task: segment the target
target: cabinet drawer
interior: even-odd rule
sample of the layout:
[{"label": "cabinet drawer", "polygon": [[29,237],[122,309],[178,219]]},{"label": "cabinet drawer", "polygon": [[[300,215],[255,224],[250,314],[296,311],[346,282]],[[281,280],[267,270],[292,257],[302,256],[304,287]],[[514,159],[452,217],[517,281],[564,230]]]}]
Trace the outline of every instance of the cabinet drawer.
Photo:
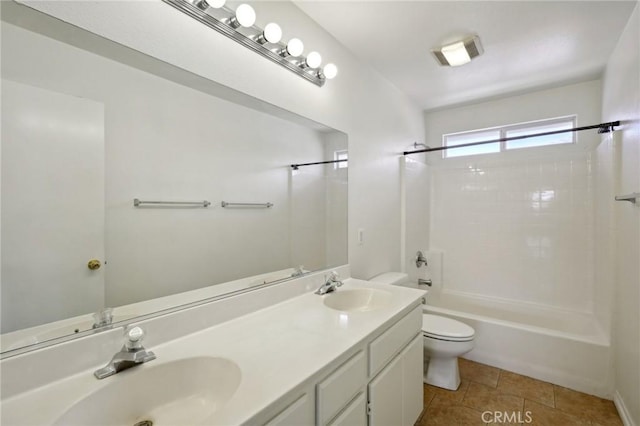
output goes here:
[{"label": "cabinet drawer", "polygon": [[366,404],[365,393],[361,392],[347,407],[347,408],[332,421],[328,426],[367,426],[367,421]]},{"label": "cabinet drawer", "polygon": [[422,323],[422,307],[418,306],[372,342],[369,344],[369,376],[372,377],[386,364],[421,331]]},{"label": "cabinet drawer", "polygon": [[283,410],[274,418],[268,422],[265,426],[294,426],[313,425],[313,408],[312,399],[306,394],[303,395]]},{"label": "cabinet drawer", "polygon": [[366,383],[367,379],[366,370],[366,358],[361,350],[317,385],[317,394],[318,402],[317,406],[318,424],[323,425],[333,418],[362,388]]}]

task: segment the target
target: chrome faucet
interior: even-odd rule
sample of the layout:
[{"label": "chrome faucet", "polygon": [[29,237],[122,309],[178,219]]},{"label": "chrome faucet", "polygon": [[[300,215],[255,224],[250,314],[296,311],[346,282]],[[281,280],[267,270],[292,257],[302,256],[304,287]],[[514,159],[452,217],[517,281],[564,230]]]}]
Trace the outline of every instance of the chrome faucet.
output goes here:
[{"label": "chrome faucet", "polygon": [[431,279],[418,279],[418,285],[425,285],[431,287],[432,285],[433,284]]},{"label": "chrome faucet", "polygon": [[332,271],[326,279],[326,281],[321,287],[316,290],[315,294],[322,295],[335,291],[339,287],[344,284],[339,280],[339,276],[337,272]]},{"label": "chrome faucet", "polygon": [[94,374],[96,378],[101,379],[108,377],[124,370],[146,362],[154,360],[157,356],[152,352],[146,350],[141,343],[145,335],[144,331],[141,327],[138,326],[125,329],[124,336],[126,341],[120,351],[115,354],[111,360],[106,366],[95,371]]}]

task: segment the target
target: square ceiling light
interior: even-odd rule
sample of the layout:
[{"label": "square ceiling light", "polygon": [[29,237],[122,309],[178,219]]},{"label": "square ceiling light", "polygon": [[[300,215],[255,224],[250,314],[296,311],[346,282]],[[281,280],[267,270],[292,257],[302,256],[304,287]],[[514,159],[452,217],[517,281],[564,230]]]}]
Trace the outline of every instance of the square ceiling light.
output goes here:
[{"label": "square ceiling light", "polygon": [[474,58],[482,54],[484,51],[478,35],[466,37],[465,39],[438,48],[431,51],[434,56],[440,65],[453,67],[463,65],[470,62]]}]

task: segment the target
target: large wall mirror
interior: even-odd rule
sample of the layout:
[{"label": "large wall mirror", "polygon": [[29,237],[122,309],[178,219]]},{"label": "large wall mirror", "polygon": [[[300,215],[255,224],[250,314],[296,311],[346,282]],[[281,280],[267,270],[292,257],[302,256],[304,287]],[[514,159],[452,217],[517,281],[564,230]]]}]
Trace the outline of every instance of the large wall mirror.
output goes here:
[{"label": "large wall mirror", "polygon": [[[115,323],[199,300],[256,288],[298,275],[347,263],[347,161],[333,162],[347,157],[347,135],[251,98],[15,3],[2,1],[1,41],[2,113],[1,301],[2,351],[6,355],[97,327],[111,319]],[[329,162],[293,169],[292,163]]]}]

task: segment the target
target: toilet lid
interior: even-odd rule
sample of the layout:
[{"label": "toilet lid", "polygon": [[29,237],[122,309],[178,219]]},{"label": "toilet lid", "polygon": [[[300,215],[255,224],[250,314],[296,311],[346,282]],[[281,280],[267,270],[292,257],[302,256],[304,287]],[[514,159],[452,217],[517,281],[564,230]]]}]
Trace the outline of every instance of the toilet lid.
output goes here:
[{"label": "toilet lid", "polygon": [[462,341],[471,340],[474,336],[475,332],[473,328],[459,321],[440,316],[428,314],[423,314],[422,327],[423,335],[437,339],[446,340]]}]

